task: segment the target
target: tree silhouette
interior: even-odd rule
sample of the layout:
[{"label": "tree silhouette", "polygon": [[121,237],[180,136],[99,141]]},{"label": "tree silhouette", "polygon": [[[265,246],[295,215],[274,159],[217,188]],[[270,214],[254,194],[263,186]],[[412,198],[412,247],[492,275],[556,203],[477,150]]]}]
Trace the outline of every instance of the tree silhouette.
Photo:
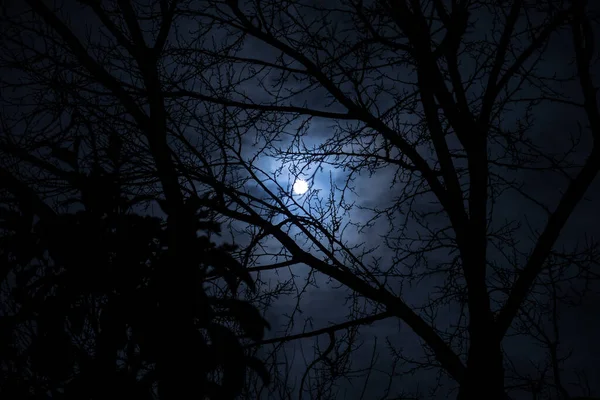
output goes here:
[{"label": "tree silhouette", "polygon": [[[1,173],[32,186],[43,203],[62,196],[74,187],[68,166],[78,160],[89,170],[97,157],[118,170],[121,191],[140,204],[156,201],[167,216],[163,243],[169,250],[156,266],[158,322],[173,329],[160,331],[160,343],[196,343],[196,335],[187,316],[195,315],[196,249],[194,206],[212,211],[240,246],[231,253],[247,273],[255,273],[258,303],[267,311],[276,299],[292,304],[292,312],[276,314],[285,334],[260,342],[274,347],[268,358],[275,384],[267,394],[262,385],[250,385],[243,395],[248,398],[328,398],[419,397],[423,393],[398,393],[398,382],[418,379],[420,370],[436,369],[439,387],[446,397],[504,399],[509,394],[533,393],[536,398],[569,398],[571,390],[564,381],[564,337],[559,315],[589,294],[588,287],[597,279],[598,241],[567,226],[600,170],[600,116],[596,89],[598,9],[592,1],[546,1],[342,0],[323,3],[305,0],[99,2],[86,0],[75,6],[50,6],[42,0],[29,0],[7,7],[0,23],[5,32],[1,49],[3,124]],[[191,390],[190,356],[160,348],[155,357],[164,398],[182,396]],[[408,327],[416,341],[410,345],[379,335],[367,365],[355,366],[368,324],[393,319]],[[331,311],[331,325],[307,329],[315,315],[301,315],[312,295],[347,300],[342,311]],[[543,344],[547,357],[535,371],[516,362],[519,351],[508,344],[517,337]],[[315,339],[315,356],[299,374],[289,359],[284,343]],[[543,131],[541,115],[559,111],[574,118],[565,120],[565,133]],[[296,177],[307,181],[311,190],[300,196],[291,191]],[[383,372],[374,357],[383,351],[382,341],[392,354]],[[235,288],[241,269],[218,271]],[[38,210],[22,218],[39,218],[43,207],[28,201],[20,205]],[[61,150],[80,143],[78,158]],[[218,304],[237,309],[242,304],[226,298]],[[15,186],[10,193],[26,196],[27,187]],[[257,340],[259,329],[246,332]],[[273,289],[268,278],[279,280]]]},{"label": "tree silhouette", "polygon": [[[169,392],[164,394],[158,361],[162,349],[186,354],[188,375],[179,377],[180,385],[188,388],[190,398],[232,399],[243,390],[247,368],[254,369],[267,384],[270,377],[261,361],[244,353],[239,335],[258,341],[262,339],[266,322],[254,306],[237,298],[239,282],[255,287],[249,275],[230,254],[231,246],[214,244],[204,235],[196,237],[193,243],[196,268],[190,300],[195,302],[192,314],[179,316],[186,319],[189,336],[175,332],[178,342],[165,342],[161,331],[171,329],[160,316],[168,311],[160,301],[162,289],[161,271],[171,259],[165,222],[159,218],[132,213],[117,181],[118,176],[97,165],[88,173],[73,171],[72,182],[81,194],[79,211],[56,213],[46,205],[24,184],[2,169],[2,188],[9,196],[1,209],[3,276],[12,275],[4,301],[13,309],[4,311],[1,325],[3,370],[0,393],[5,398],[43,398],[50,393],[52,398],[79,399],[105,399],[123,396],[139,399],[154,399],[157,385],[160,398],[171,398]],[[200,210],[190,199],[186,202],[196,229],[209,233],[218,232],[219,225],[211,221],[207,212]],[[231,293],[218,296],[208,294],[203,286],[209,268],[225,280]],[[63,148],[64,156],[77,160],[77,155]],[[67,199],[73,207],[77,199]]]}]

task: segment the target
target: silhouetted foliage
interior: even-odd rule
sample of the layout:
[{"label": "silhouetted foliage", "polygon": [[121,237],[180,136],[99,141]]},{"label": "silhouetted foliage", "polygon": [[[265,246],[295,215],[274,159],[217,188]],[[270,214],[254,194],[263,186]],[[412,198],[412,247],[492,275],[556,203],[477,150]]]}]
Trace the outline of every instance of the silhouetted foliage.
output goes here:
[{"label": "silhouetted foliage", "polygon": [[[188,316],[196,328],[192,340],[180,347],[178,343],[163,343],[159,332],[170,327],[161,325],[159,295],[161,282],[157,273],[169,252],[165,222],[160,218],[136,214],[127,208],[115,176],[96,166],[90,173],[77,175],[81,193],[80,204],[71,204],[79,210],[57,214],[52,218],[35,218],[34,213],[24,207],[26,199],[15,199],[22,204],[3,205],[0,209],[2,236],[0,249],[4,277],[9,277],[12,299],[2,299],[14,305],[14,313],[1,316],[2,374],[0,384],[0,396],[6,399],[39,398],[49,393],[55,399],[106,399],[120,397],[148,400],[156,395],[154,385],[160,378],[153,367],[157,360],[156,350],[170,346],[173,351],[190,352],[195,363],[188,366],[198,391],[189,398],[231,399],[243,389],[247,369],[252,368],[268,384],[269,375],[261,361],[245,355],[240,340],[240,333],[255,341],[261,340],[268,324],[254,306],[235,297],[240,280],[253,287],[250,276],[230,254],[231,246],[213,244],[206,235],[198,235],[192,248],[198,257],[196,291],[197,304],[195,315]],[[209,267],[224,278],[231,292],[220,297],[210,296],[202,285]],[[208,213],[188,201],[196,216],[198,230],[211,233],[218,232],[218,225],[210,221]]]}]

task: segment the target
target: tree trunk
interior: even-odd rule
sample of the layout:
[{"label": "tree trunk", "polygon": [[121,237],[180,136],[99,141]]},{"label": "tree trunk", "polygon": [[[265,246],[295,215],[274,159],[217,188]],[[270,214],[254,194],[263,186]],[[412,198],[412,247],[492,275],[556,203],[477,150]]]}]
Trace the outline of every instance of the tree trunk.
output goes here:
[{"label": "tree trunk", "polygon": [[463,380],[460,384],[459,393],[456,399],[460,400],[483,399],[496,400],[505,400],[507,399],[504,389],[504,379],[503,356],[501,347],[499,343],[495,344],[493,341],[484,339],[480,341],[476,340],[471,342],[467,362],[467,366]]}]

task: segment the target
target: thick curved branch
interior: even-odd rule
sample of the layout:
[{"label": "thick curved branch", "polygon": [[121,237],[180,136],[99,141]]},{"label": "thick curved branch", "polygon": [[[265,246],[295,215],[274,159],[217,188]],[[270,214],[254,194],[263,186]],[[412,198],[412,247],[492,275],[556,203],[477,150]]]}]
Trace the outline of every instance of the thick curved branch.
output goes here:
[{"label": "thick curved branch", "polygon": [[580,82],[584,100],[584,106],[592,132],[594,140],[594,146],[583,167],[577,175],[570,183],[555,211],[550,217],[547,224],[511,292],[504,306],[496,317],[497,333],[500,338],[505,335],[539,273],[542,269],[543,265],[567,221],[600,171],[600,109],[596,97],[597,90],[593,83],[590,71],[590,60],[586,55],[589,51],[590,41],[586,42],[581,31],[581,26],[587,22],[581,2],[572,25],[573,39]]},{"label": "thick curved branch", "polygon": [[289,335],[266,340],[248,345],[247,347],[253,347],[274,344],[283,343],[300,339],[312,337],[327,333],[335,332],[341,330],[356,326],[369,325],[377,321],[389,318],[395,316],[391,313],[386,311],[386,312],[379,313],[371,316],[365,317],[319,329],[294,335]]}]

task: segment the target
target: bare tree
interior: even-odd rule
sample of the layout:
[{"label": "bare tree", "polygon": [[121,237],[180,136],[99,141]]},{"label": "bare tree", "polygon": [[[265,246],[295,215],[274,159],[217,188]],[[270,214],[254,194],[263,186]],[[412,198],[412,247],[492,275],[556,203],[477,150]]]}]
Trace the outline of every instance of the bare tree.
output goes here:
[{"label": "bare tree", "polygon": [[[2,23],[8,32],[2,49],[3,93],[14,87],[17,92],[8,97],[32,125],[46,122],[32,117],[43,113],[54,125],[83,114],[87,136],[117,134],[130,156],[122,167],[129,172],[127,184],[154,194],[160,184],[173,238],[188,229],[184,198],[193,193],[228,221],[232,235],[243,247],[237,256],[256,277],[267,307],[271,306],[270,290],[297,295],[283,335],[264,342],[274,345],[274,363],[287,354],[283,346],[293,340],[322,336],[322,346],[299,375],[298,387],[292,387],[293,363],[287,359],[279,377],[281,399],[308,392],[312,398],[340,397],[338,381],[361,375],[365,389],[377,370],[375,357],[363,367],[353,366],[366,325],[388,318],[407,324],[422,346],[420,354],[402,352],[394,341],[386,341],[396,360],[383,371],[391,381],[421,369],[438,369],[440,386],[455,381],[459,399],[477,398],[504,399],[508,391],[525,390],[561,398],[570,396],[560,379],[555,318],[545,325],[535,319],[557,314],[557,307],[547,307],[548,301],[573,301],[557,295],[567,285],[582,297],[590,281],[597,278],[598,243],[592,238],[567,242],[560,236],[600,169],[600,119],[593,71],[598,57],[594,42],[598,10],[585,1],[483,1],[343,0],[323,3],[306,0],[108,2],[80,1],[78,8],[52,8],[40,0],[28,0],[22,10],[14,8]],[[546,342],[552,367],[534,389],[522,385],[533,378],[512,372],[512,353],[502,343],[517,332]],[[335,325],[310,329],[298,314],[320,285],[347,300],[347,311]],[[561,132],[540,132],[535,122],[551,103],[574,115],[574,125]],[[49,124],[41,136],[32,129],[11,137],[10,155],[27,145],[27,155],[49,146]],[[186,278],[172,271],[165,275],[173,308],[182,301]],[[313,188],[303,195],[293,194],[291,185],[302,176]],[[526,201],[532,221],[510,208]],[[545,61],[567,39],[569,43],[559,60]],[[182,247],[180,264],[193,255],[193,249],[178,240]],[[532,183],[541,180],[556,182],[540,194]],[[56,140],[78,124],[55,126]],[[279,278],[276,288],[269,288],[268,276]],[[14,118],[14,130],[22,129],[24,119]],[[362,187],[368,179],[386,188]],[[249,397],[262,395],[265,389],[259,385]],[[34,105],[22,103],[25,95],[36,100]],[[60,180],[48,165],[43,170]],[[389,385],[382,395],[392,396]],[[374,397],[365,391],[355,396]]]}]

